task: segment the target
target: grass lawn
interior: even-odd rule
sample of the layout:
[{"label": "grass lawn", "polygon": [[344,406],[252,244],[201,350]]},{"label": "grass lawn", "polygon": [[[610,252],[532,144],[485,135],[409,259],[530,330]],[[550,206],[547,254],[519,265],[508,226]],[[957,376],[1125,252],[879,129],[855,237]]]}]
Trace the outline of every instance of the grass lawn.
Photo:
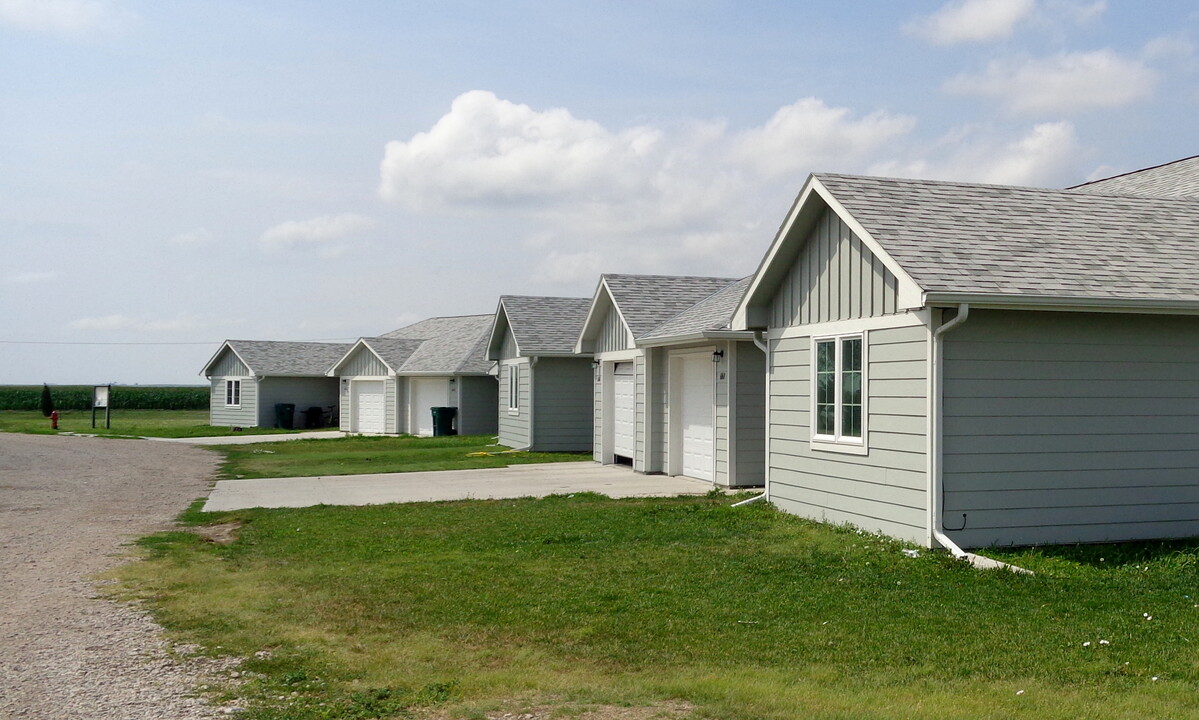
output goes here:
[{"label": "grass lawn", "polygon": [[762,504],[733,509],[728,498],[617,500],[580,495],[542,499],[246,511],[212,514],[189,511],[187,523],[242,523],[231,544],[215,544],[183,530],[142,540],[148,559],[118,571],[177,639],[245,658],[240,684],[216,689],[218,699],[236,700],[253,720],[411,717],[472,718],[549,706],[574,716],[588,707],[626,708],[604,717],[649,718],[655,714],[619,714],[631,708],[672,708],[671,717],[738,719],[851,718],[1199,718],[1199,542],[1005,552],[1002,558],[1036,571],[1036,576],[977,571],[935,552],[908,558],[901,543],[786,516]]},{"label": "grass lawn", "polygon": [[591,461],[591,454],[525,452],[471,457],[470,453],[494,453],[506,449],[496,444],[493,436],[412,437],[367,437],[355,436],[324,440],[307,440],[220,447],[227,459],[223,467],[223,476],[230,478],[296,477],[503,467],[514,464],[556,462]]},{"label": "grass lawn", "polygon": [[[209,426],[209,410],[113,410],[111,418],[111,428],[105,429],[103,413],[97,411],[96,428],[91,428],[91,410],[60,411],[59,432],[90,433],[112,436],[194,437],[253,434],[270,434],[293,431],[265,428],[245,428],[238,433],[227,427]],[[42,434],[54,434],[50,420],[37,411],[0,411],[0,431]]]}]

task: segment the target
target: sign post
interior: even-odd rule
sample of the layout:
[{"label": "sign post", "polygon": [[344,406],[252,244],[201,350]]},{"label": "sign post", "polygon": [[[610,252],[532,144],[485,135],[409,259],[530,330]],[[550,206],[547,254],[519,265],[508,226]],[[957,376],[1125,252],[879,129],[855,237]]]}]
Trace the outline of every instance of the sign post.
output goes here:
[{"label": "sign post", "polygon": [[96,413],[97,409],[103,408],[105,412],[105,428],[110,429],[111,412],[110,395],[111,389],[111,385],[106,385],[102,386],[94,386],[93,394],[92,415],[92,428],[96,428]]}]

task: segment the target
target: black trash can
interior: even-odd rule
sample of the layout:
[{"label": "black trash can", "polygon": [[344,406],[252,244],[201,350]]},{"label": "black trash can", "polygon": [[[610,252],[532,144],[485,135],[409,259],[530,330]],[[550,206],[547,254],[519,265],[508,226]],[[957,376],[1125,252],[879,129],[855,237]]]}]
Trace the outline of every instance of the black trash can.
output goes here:
[{"label": "black trash can", "polygon": [[275,403],[276,426],[285,429],[294,429],[294,424],[295,404],[291,403]]},{"label": "black trash can", "polygon": [[315,407],[310,407],[304,411],[305,419],[305,428],[317,428],[321,427],[322,411],[320,407],[313,406]]},{"label": "black trash can", "polygon": [[457,407],[432,407],[433,432],[434,436],[448,436],[457,434],[454,424],[457,412]]}]

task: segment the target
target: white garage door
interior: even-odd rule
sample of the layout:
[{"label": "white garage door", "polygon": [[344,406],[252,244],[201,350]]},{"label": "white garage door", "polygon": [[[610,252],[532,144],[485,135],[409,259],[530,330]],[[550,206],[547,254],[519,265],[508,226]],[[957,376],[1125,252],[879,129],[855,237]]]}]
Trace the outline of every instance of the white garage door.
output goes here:
[{"label": "white garage door", "polygon": [[433,435],[432,407],[450,406],[448,378],[411,378],[409,386],[410,390],[410,413],[409,432],[416,435],[429,436]]},{"label": "white garage door", "polygon": [[385,421],[385,398],[383,381],[353,381],[355,419],[354,428],[356,432],[367,433],[382,433],[386,432]]},{"label": "white garage door", "polygon": [[613,428],[614,454],[632,458],[635,451],[635,387],[633,362],[614,364],[613,405]]},{"label": "white garage door", "polygon": [[681,398],[681,434],[682,474],[698,479],[713,481],[714,422],[714,382],[713,365],[709,353],[684,355],[678,366],[683,376],[679,385]]}]

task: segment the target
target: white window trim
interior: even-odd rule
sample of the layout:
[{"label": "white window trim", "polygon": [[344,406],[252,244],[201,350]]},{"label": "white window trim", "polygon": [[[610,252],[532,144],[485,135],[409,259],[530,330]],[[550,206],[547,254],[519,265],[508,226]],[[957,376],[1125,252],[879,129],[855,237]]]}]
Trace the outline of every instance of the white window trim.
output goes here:
[{"label": "white window trim", "polygon": [[[867,330],[858,332],[813,336],[810,347],[810,376],[811,380],[810,403],[810,450],[866,455],[868,451],[868,409],[869,391]],[[842,420],[842,341],[855,338],[861,339],[861,389],[862,409],[861,438],[841,436]],[[818,385],[817,374],[818,342],[835,342],[835,402],[834,435],[817,435],[817,415]]]},{"label": "white window trim", "polygon": [[[241,379],[225,379],[224,391],[225,403],[224,407],[229,408],[241,408],[241,394],[242,390],[241,383]],[[237,403],[230,403],[230,399],[231,395],[236,396]],[[231,393],[230,391],[232,387],[236,387],[236,393]]]},{"label": "white window trim", "polygon": [[519,382],[520,374],[520,364],[507,364],[508,374],[508,414],[515,416],[520,414]]}]

